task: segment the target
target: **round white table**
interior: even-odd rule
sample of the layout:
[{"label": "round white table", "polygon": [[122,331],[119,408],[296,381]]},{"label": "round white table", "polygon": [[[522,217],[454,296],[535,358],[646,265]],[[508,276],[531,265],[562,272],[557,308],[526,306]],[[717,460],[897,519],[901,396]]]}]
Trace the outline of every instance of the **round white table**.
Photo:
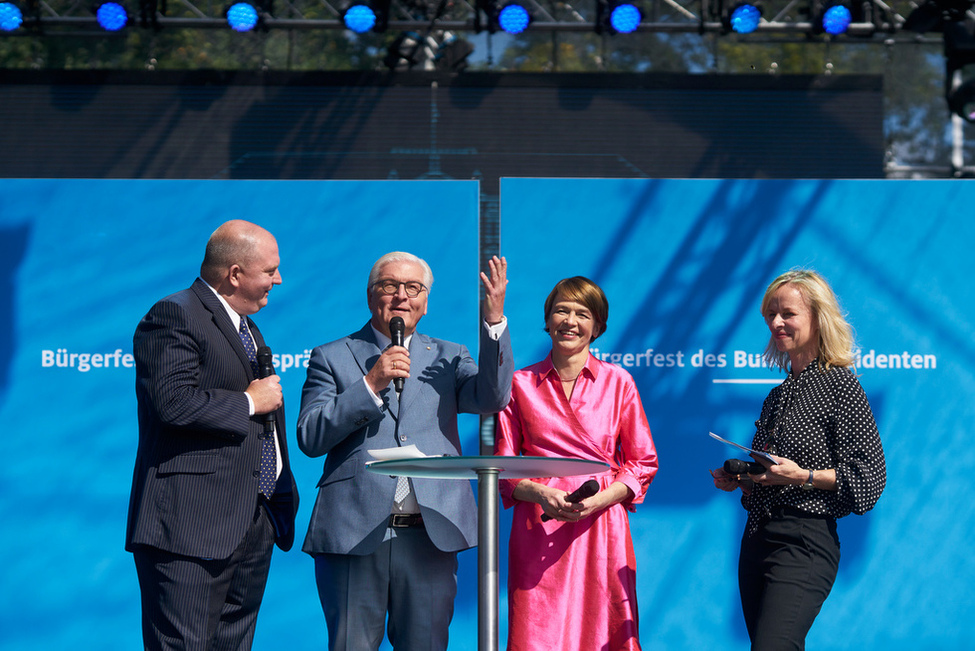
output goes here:
[{"label": "round white table", "polygon": [[499,569],[499,507],[498,478],[512,479],[575,476],[600,474],[609,468],[608,464],[598,461],[555,457],[497,456],[443,456],[375,461],[367,464],[368,470],[381,474],[422,478],[478,480],[478,651],[496,651],[498,647],[499,613]]}]

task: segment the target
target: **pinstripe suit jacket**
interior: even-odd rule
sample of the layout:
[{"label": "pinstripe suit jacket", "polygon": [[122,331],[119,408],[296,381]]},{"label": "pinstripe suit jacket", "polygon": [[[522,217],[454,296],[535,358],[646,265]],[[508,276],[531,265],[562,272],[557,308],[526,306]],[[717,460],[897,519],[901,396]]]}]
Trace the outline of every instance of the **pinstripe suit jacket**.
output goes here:
[{"label": "pinstripe suit jacket", "polygon": [[[510,399],[513,365],[508,328],[496,342],[481,328],[479,364],[475,362],[464,346],[415,333],[410,341],[411,377],[406,380],[399,399],[390,385],[380,393],[385,407],[377,408],[362,379],[381,354],[369,324],[358,332],[313,350],[303,390],[297,432],[299,447],[313,458],[327,453],[315,506],[302,550],[311,554],[328,553],[360,555],[372,553],[383,540],[393,501],[396,479],[367,471],[368,450],[415,444],[426,455],[462,454],[456,419],[459,412],[485,414],[501,411]],[[470,482],[447,479],[414,479],[414,490],[430,540],[442,551],[458,551],[477,545],[476,508]]]},{"label": "pinstripe suit jacket", "polygon": [[[199,278],[191,287],[158,301],[138,325],[134,337],[139,427],[139,440],[129,508],[126,550],[143,544],[176,554],[202,558],[228,558],[240,542],[252,522],[258,499],[258,473],[264,416],[250,417],[245,389],[255,378],[238,333],[220,301]],[[277,441],[284,465],[271,506],[278,546],[287,551],[293,544],[298,495],[289,466],[283,407],[276,412]],[[247,319],[257,346],[265,344],[257,327]]]}]

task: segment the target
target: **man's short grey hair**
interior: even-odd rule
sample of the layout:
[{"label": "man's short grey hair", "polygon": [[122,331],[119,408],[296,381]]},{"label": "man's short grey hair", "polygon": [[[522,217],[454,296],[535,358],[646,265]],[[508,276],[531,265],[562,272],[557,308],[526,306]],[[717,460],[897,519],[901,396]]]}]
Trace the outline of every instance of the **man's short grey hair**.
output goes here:
[{"label": "man's short grey hair", "polygon": [[407,262],[420,265],[423,270],[423,277],[422,282],[429,292],[434,281],[432,270],[426,261],[413,254],[405,252],[396,251],[385,254],[375,262],[370,272],[367,287],[367,292],[371,289],[375,283],[379,280],[381,269],[387,264],[395,262]]}]

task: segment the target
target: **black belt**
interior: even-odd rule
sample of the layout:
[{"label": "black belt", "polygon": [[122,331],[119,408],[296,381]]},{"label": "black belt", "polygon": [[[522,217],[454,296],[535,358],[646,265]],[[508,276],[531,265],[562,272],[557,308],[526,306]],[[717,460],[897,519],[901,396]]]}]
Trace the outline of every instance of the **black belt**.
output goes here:
[{"label": "black belt", "polygon": [[394,514],[390,516],[389,526],[396,528],[421,527],[423,526],[423,520],[421,514]]}]

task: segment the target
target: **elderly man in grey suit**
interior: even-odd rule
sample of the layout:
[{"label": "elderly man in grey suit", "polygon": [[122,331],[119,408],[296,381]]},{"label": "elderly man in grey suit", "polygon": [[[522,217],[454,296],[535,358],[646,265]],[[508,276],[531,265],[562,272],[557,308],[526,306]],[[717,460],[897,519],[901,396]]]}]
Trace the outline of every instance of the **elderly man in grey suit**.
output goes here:
[{"label": "elderly man in grey suit", "polygon": [[[477,537],[476,508],[470,482],[445,479],[404,479],[368,472],[369,451],[413,444],[428,456],[461,455],[457,413],[489,414],[502,410],[510,397],[513,368],[510,339],[503,311],[506,286],[506,259],[495,257],[489,262],[490,274],[480,273],[485,292],[477,364],[464,346],[424,335],[415,330],[427,310],[432,273],[426,262],[410,253],[394,252],[381,257],[372,268],[367,285],[367,301],[372,317],[362,329],[337,341],[317,347],[312,353],[303,390],[297,432],[299,447],[311,457],[327,455],[315,505],[303,549],[315,558],[316,577],[332,651],[375,650],[381,644],[388,614],[388,638],[396,650],[410,651],[446,649],[457,586],[457,552],[475,546]],[[403,345],[394,345],[389,322],[395,317],[403,319]]]},{"label": "elderly man in grey suit", "polygon": [[274,543],[286,551],[293,544],[298,495],[290,469],[285,436],[282,389],[269,361],[262,374],[256,360],[264,339],[250,316],[266,306],[270,290],[281,282],[277,242],[267,230],[249,222],[234,219],[221,225],[209,239],[199,277],[191,287],[158,301],[139,323],[134,338],[139,426],[139,440],[130,501],[126,548],[133,552],[142,596],[144,648],[189,651],[239,651],[251,648],[258,611],[262,601]]}]

